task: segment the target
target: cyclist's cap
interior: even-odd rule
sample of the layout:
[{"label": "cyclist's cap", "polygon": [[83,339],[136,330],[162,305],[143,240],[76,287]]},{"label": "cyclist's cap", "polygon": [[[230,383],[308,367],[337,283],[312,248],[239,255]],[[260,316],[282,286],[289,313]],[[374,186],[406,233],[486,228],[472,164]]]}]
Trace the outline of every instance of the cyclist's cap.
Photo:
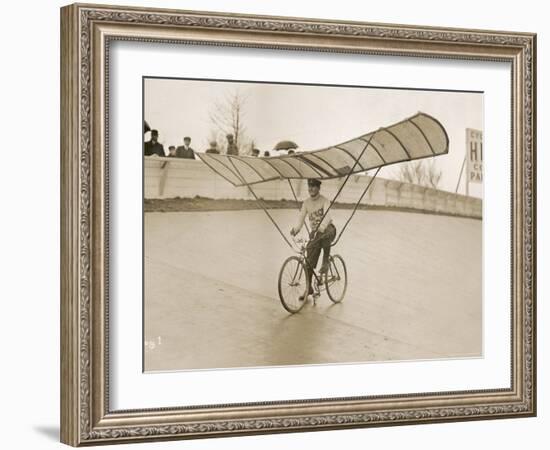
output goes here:
[{"label": "cyclist's cap", "polygon": [[316,179],[311,178],[307,180],[308,186],[320,187],[321,185],[321,181],[317,179]]}]

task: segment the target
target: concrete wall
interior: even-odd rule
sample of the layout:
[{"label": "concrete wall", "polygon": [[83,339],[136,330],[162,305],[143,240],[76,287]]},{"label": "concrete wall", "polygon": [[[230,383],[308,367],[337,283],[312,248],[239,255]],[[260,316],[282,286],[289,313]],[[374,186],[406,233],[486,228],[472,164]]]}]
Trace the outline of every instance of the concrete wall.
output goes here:
[{"label": "concrete wall", "polygon": [[[188,160],[169,158],[145,157],[144,168],[145,198],[151,199],[200,196],[221,199],[255,199],[246,187],[236,187],[215,173],[200,160]],[[373,205],[406,208],[480,218],[482,217],[482,203],[480,199],[381,178],[376,178],[361,203]],[[287,180],[276,180],[252,186],[257,196],[269,200],[294,199]],[[361,175],[352,175],[339,197],[339,203],[356,203],[371,177]],[[341,179],[323,181],[322,193],[330,199],[334,196],[345,179]],[[303,199],[307,194],[306,180],[291,180],[298,199]]]}]

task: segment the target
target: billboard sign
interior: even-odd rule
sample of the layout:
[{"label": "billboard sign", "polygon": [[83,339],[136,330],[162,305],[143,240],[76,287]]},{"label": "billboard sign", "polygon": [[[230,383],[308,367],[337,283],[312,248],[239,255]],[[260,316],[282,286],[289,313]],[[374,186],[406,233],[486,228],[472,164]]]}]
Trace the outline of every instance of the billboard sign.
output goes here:
[{"label": "billboard sign", "polygon": [[468,183],[482,183],[483,179],[483,140],[482,131],[468,128],[466,130],[466,148],[467,170]]}]

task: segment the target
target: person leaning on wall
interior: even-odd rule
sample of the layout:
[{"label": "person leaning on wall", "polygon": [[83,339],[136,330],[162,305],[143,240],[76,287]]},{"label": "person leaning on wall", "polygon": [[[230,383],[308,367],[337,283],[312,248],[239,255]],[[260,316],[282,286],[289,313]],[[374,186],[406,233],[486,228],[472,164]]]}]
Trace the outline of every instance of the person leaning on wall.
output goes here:
[{"label": "person leaning on wall", "polygon": [[217,142],[215,141],[211,141],[209,145],[210,145],[208,149],[204,152],[206,153],[211,154],[220,154],[220,152],[217,147]]},{"label": "person leaning on wall", "polygon": [[158,142],[158,137],[159,135],[158,130],[153,129],[155,130],[151,130],[151,140],[144,142],[144,156],[151,156],[155,155],[164,157],[165,155],[164,149],[163,145]]},{"label": "person leaning on wall", "polygon": [[195,154],[194,150],[190,147],[191,139],[189,136],[185,136],[183,140],[184,140],[184,145],[182,146],[178,146],[176,150],[176,157],[180,158],[191,159],[195,159]]}]

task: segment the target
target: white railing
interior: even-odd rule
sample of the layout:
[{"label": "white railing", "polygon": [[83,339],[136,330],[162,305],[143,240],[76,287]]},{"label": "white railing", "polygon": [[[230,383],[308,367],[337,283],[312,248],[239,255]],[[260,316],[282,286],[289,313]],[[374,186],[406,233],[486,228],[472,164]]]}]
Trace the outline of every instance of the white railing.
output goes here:
[{"label": "white railing", "polygon": [[[146,199],[181,198],[198,196],[219,199],[250,199],[254,198],[246,187],[236,187],[215,173],[200,160],[194,160],[154,157],[146,157],[144,163],[144,190]],[[392,207],[441,213],[478,218],[482,218],[482,203],[480,199],[381,178],[376,178],[362,202],[369,205]],[[287,180],[276,180],[254,185],[253,189],[259,197],[268,200],[294,200]],[[339,198],[338,202],[355,204],[371,177],[363,175],[352,175]],[[344,179],[323,181],[322,191],[324,195],[331,199]],[[298,199],[302,199],[308,194],[305,180],[291,180]]]}]

